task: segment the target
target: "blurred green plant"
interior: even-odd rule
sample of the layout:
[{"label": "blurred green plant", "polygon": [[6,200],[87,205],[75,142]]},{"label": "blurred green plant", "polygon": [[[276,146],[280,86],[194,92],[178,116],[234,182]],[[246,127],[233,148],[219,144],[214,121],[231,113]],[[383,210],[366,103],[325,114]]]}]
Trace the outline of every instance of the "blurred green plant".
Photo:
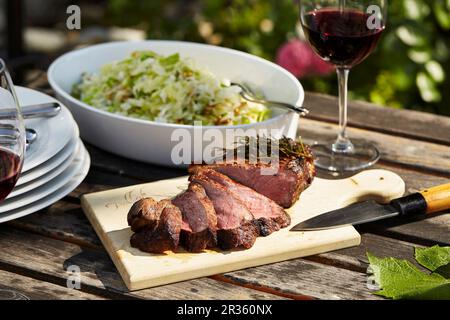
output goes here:
[{"label": "blurred green plant", "polygon": [[[450,0],[395,0],[389,2],[388,26],[376,51],[364,62],[359,66],[355,67],[350,78],[350,94],[352,99],[360,99],[397,108],[410,108],[441,114],[450,115]],[[159,1],[137,0],[110,0],[108,11],[109,23],[123,26],[132,26],[146,29],[148,38],[157,39],[175,39],[209,43],[242,50],[274,61],[278,49],[287,41],[297,36],[298,26],[298,8],[295,0],[171,0]],[[334,76],[302,78],[303,84],[307,90],[336,94],[336,81]]]}]

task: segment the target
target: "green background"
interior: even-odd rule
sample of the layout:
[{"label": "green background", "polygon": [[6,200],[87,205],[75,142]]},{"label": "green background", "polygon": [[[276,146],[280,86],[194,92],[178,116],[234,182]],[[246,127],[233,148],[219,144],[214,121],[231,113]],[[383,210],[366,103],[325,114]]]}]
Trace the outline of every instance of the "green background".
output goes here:
[{"label": "green background", "polygon": [[[388,12],[388,26],[375,52],[363,63],[352,70],[350,78],[350,97],[396,108],[416,109],[439,114],[450,115],[450,0],[390,0]],[[112,0],[108,3],[108,23],[123,26],[136,26],[147,29],[147,37],[153,39],[175,39],[209,43],[239,49],[273,61],[279,48],[287,41],[300,35],[298,25],[298,6],[294,0],[224,0],[190,1],[171,0],[161,1],[142,1]],[[336,76],[332,73],[330,76],[305,78],[301,80],[306,90],[333,94],[337,94]]]}]

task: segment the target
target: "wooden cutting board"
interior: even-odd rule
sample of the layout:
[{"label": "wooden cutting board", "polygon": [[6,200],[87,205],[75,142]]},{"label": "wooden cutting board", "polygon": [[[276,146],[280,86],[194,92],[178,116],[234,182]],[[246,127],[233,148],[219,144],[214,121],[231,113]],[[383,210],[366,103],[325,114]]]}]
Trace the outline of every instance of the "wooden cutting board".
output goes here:
[{"label": "wooden cutting board", "polygon": [[[182,250],[165,254],[147,254],[129,246],[129,240],[132,233],[127,224],[127,213],[132,204],[140,198],[149,196],[159,199],[174,196],[187,187],[187,177],[177,178],[84,195],[82,199],[82,207],[119,271],[129,290],[135,290],[256,266],[335,250],[360,244],[360,236],[352,226],[328,230],[305,232],[290,232],[288,227],[265,237],[259,237],[251,249],[230,251],[208,250],[202,253],[189,253]],[[369,198],[374,198],[379,201],[386,202],[403,195],[405,188],[403,180],[393,172],[382,170],[370,170],[358,174],[350,178],[339,180],[327,180],[316,178],[313,183],[301,196],[300,200],[288,210],[292,218],[291,226],[316,215],[345,206],[351,203]]]}]

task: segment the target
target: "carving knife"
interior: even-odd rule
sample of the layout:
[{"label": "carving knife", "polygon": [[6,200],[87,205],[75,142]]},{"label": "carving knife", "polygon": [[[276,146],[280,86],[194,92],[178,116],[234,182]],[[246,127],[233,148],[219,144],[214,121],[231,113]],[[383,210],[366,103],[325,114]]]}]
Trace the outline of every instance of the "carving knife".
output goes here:
[{"label": "carving knife", "polygon": [[413,215],[424,215],[450,209],[450,183],[434,187],[393,200],[387,204],[379,204],[374,201],[365,201],[350,205],[344,208],[325,213],[300,223],[293,227],[290,231],[307,231],[327,229],[351,225],[356,225],[399,216],[401,217]]}]

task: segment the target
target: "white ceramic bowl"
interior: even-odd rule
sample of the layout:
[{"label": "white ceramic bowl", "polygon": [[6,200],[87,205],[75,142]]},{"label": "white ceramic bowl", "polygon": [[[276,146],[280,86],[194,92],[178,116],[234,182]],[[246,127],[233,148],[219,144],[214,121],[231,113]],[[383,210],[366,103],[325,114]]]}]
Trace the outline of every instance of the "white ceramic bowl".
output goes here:
[{"label": "white ceramic bowl", "polygon": [[[150,41],[114,42],[96,45],[67,53],[53,62],[48,71],[48,80],[58,99],[70,109],[80,128],[81,135],[84,140],[98,147],[118,155],[155,164],[170,166],[179,165],[172,157],[172,152],[179,142],[171,139],[176,129],[181,129],[191,137],[191,145],[200,143],[202,148],[211,143],[199,141],[198,135],[194,135],[194,126],[162,123],[130,118],[96,109],[71,96],[70,92],[74,84],[80,81],[82,72],[97,72],[103,64],[122,59],[135,50],[150,50],[166,55],[178,52],[183,57],[192,57],[200,65],[208,69],[220,78],[225,78],[235,82],[245,83],[261,91],[267,99],[282,101],[301,106],[304,99],[304,91],[298,80],[287,71],[273,63],[249,54],[234,50],[210,45],[175,41]],[[226,129],[255,129],[258,134],[261,129],[277,129],[279,136],[295,137],[299,118],[294,112],[275,111],[272,118],[260,123],[236,126],[202,126],[203,132],[208,129],[215,129],[224,134]],[[191,161],[198,161],[202,154],[192,152],[184,154]],[[221,144],[213,147],[223,147]]]}]

